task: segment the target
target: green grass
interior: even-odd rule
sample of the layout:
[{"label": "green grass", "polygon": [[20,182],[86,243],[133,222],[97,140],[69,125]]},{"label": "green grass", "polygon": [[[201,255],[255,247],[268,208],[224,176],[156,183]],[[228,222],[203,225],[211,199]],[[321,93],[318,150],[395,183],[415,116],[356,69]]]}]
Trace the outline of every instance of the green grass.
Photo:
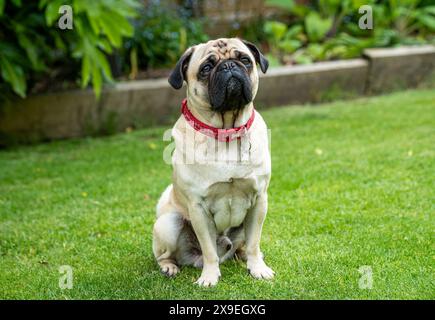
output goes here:
[{"label": "green grass", "polygon": [[[230,261],[221,266],[222,277],[216,288],[204,289],[193,285],[201,271],[187,267],[174,279],[168,279],[161,275],[153,258],[151,248],[151,230],[155,215],[154,208],[160,194],[170,182],[171,168],[162,161],[162,151],[168,144],[161,139],[164,128],[150,129],[103,138],[92,138],[22,147],[0,152],[0,298],[75,299],[215,299],[435,299],[434,261],[435,137],[435,91],[420,90],[311,107],[277,108],[261,112],[272,131],[272,156],[273,172],[269,195],[269,211],[263,232],[262,245],[266,261],[276,272],[276,278],[270,282],[254,280],[247,273],[243,262]],[[58,286],[60,265],[71,265],[74,271],[74,288],[62,291]],[[373,289],[358,288],[359,275],[358,268],[365,265],[371,266],[373,273]]]}]

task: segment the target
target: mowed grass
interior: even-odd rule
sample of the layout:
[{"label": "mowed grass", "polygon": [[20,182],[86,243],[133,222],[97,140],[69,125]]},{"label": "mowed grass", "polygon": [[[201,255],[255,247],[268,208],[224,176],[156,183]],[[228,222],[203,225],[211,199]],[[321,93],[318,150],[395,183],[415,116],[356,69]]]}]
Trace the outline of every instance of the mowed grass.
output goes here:
[{"label": "mowed grass", "polygon": [[[269,191],[269,210],[263,232],[262,247],[266,262],[277,272],[274,281],[259,281],[249,277],[244,262],[230,261],[221,266],[222,277],[216,288],[200,288],[194,284],[201,271],[187,266],[175,279],[169,279],[160,274],[151,251],[151,231],[155,216],[155,206],[160,194],[171,181],[171,168],[162,161],[162,151],[169,144],[161,139],[166,128],[149,129],[108,137],[73,140],[16,148],[0,152],[0,298],[15,299],[344,299],[435,299],[434,257],[435,139],[435,91],[420,90],[311,107],[275,108],[262,113],[271,130],[273,175]],[[59,285],[59,268],[62,264],[73,267],[73,289],[60,290]],[[372,289],[359,289],[360,274],[358,268],[370,265],[373,280]]]}]

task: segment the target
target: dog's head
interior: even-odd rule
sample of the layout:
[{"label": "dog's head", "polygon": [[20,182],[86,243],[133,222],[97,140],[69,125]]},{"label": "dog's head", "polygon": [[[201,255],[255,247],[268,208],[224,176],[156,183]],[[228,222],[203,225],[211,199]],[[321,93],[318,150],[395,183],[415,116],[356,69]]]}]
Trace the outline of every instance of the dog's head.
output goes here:
[{"label": "dog's head", "polygon": [[268,67],[268,61],[254,44],[237,38],[222,38],[188,48],[178,62],[169,77],[169,83],[176,89],[181,89],[184,80],[187,84],[188,96],[199,106],[206,107],[217,112],[223,112],[242,109],[254,99],[258,88],[258,79],[257,62],[264,74]]}]

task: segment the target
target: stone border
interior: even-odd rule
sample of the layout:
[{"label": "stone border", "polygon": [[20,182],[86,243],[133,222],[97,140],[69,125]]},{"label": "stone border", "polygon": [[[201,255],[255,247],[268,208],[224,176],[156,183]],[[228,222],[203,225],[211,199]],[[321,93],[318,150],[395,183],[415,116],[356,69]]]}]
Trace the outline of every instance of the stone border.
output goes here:
[{"label": "stone border", "polygon": [[[119,83],[104,89],[100,100],[96,100],[92,90],[77,90],[32,96],[25,99],[18,99],[0,109],[0,145],[7,145],[16,142],[31,142],[78,137],[118,132],[130,127],[139,128],[148,126],[172,123],[179,115],[180,104],[185,95],[185,89],[176,91],[169,86],[166,79],[157,79]],[[321,102],[370,94],[377,94],[416,86],[427,81],[433,85],[435,76],[435,46],[420,46],[388,49],[373,49],[365,50],[363,59],[321,62],[310,65],[288,66],[270,69],[266,75],[261,75],[260,86],[255,102],[257,108],[285,105]]]},{"label": "stone border", "polygon": [[433,81],[435,74],[435,46],[426,46],[389,48],[391,49],[380,48],[374,49],[365,49],[364,56],[369,60],[370,69],[367,84],[366,92],[370,94],[379,94],[414,87],[427,81]]},{"label": "stone border", "polygon": [[365,83],[368,73],[369,66],[367,61],[363,59],[355,59],[353,60],[346,60],[323,62],[316,63],[309,65],[288,66],[272,69],[266,74],[261,76],[260,81],[260,86],[255,100],[258,107],[265,107],[295,104],[313,103],[333,100],[340,98],[363,95],[365,90]]}]

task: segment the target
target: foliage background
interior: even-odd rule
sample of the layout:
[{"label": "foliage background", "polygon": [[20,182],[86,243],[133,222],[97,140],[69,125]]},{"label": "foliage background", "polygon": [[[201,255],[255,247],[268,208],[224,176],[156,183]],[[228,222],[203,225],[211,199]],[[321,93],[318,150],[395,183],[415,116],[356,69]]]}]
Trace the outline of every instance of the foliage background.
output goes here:
[{"label": "foliage background", "polygon": [[[100,96],[103,83],[110,83],[117,79],[134,79],[149,75],[149,71],[170,68],[188,46],[205,41],[209,38],[205,30],[212,30],[211,22],[203,17],[192,1],[126,0],[42,0],[36,1],[0,0],[0,100],[16,95],[23,97],[30,93],[51,91],[74,87],[85,88],[91,84],[96,95]],[[274,10],[274,14],[263,14],[247,23],[234,23],[234,28],[221,32],[218,36],[238,36],[256,42],[268,55],[271,65],[309,63],[316,61],[357,57],[367,47],[385,47],[433,42],[435,30],[435,5],[429,0],[267,0],[266,5]],[[359,30],[358,25],[359,16],[358,9],[362,4],[369,4],[374,10],[374,30]],[[71,5],[74,15],[74,30],[61,30],[56,26],[60,16],[59,9],[62,5]],[[167,74],[156,72],[157,76]]]},{"label": "foliage background", "polygon": [[[264,25],[264,29],[267,35],[273,56],[279,59],[283,63],[310,63],[314,61],[349,58],[360,56],[365,48],[378,47],[391,47],[399,45],[415,45],[433,41],[435,29],[435,6],[432,1],[407,0],[403,1],[389,0],[385,1],[365,0],[345,0],[341,1],[331,0],[307,1],[303,4],[296,1],[280,0],[268,0],[267,4],[281,9],[284,13],[284,19],[267,21]],[[369,6],[373,14],[373,29],[363,30],[359,28],[358,22],[365,12],[358,9],[363,6]]]}]

